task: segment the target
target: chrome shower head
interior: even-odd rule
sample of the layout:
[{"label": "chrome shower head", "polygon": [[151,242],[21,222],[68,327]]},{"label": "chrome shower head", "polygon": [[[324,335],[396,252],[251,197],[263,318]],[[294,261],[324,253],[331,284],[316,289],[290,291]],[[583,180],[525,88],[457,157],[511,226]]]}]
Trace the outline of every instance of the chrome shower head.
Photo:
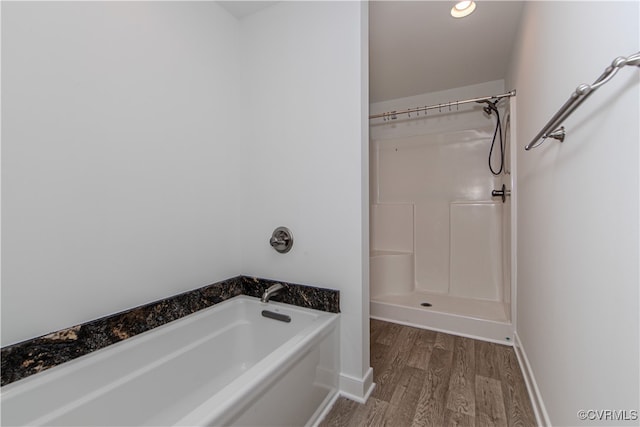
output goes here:
[{"label": "chrome shower head", "polygon": [[485,101],[477,101],[475,102],[481,103],[485,103],[488,105],[484,107],[483,106],[483,111],[488,115],[490,116],[495,110],[496,114],[498,111],[496,105],[498,101],[497,100],[493,102],[492,102],[488,100],[483,100]]}]

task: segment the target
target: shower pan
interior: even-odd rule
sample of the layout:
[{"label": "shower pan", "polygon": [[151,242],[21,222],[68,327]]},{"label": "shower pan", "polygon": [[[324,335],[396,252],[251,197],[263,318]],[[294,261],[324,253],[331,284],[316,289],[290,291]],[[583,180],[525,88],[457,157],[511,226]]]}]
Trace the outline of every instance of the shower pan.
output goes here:
[{"label": "shower pan", "polygon": [[370,165],[371,177],[371,244],[370,273],[371,317],[426,328],[502,343],[512,340],[512,246],[511,174],[515,163],[511,153],[510,121],[513,113],[512,103],[506,97],[449,111],[420,118],[395,119],[384,117],[371,125]]}]

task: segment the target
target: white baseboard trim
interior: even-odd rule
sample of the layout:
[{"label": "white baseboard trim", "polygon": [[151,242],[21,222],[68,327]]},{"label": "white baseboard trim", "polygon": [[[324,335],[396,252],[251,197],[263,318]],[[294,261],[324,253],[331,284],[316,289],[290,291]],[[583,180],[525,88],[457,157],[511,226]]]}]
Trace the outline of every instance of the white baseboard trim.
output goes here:
[{"label": "white baseboard trim", "polygon": [[514,348],[525,382],[533,408],[538,426],[552,426],[539,389],[535,380],[535,378],[524,349],[517,333],[517,331],[514,331]]},{"label": "white baseboard trim", "polygon": [[334,390],[336,391],[329,395],[310,419],[305,425],[308,426],[317,427],[324,419],[331,410],[337,400],[340,396],[339,390]]},{"label": "white baseboard trim", "polygon": [[344,374],[340,374],[339,381],[340,395],[359,403],[366,403],[367,400],[375,387],[373,380],[373,370],[370,366],[363,378],[357,378]]},{"label": "white baseboard trim", "polygon": [[340,374],[339,379],[340,389],[331,395],[327,397],[320,407],[306,425],[316,427],[321,423],[331,410],[339,397],[344,397],[359,403],[365,404],[375,387],[375,383],[373,383],[373,369],[370,367],[364,377],[360,379],[344,374]]}]

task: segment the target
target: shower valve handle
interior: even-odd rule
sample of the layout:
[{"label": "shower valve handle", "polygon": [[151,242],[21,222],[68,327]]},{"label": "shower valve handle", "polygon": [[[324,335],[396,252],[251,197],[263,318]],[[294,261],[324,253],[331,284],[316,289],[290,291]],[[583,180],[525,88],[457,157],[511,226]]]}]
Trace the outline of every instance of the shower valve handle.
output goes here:
[{"label": "shower valve handle", "polygon": [[505,184],[503,184],[501,190],[493,190],[491,194],[493,198],[494,197],[500,197],[502,198],[502,202],[505,203],[507,195],[508,196],[510,196],[511,192],[510,190],[507,190]]},{"label": "shower valve handle", "polygon": [[270,245],[279,253],[286,253],[290,251],[293,244],[293,237],[291,232],[288,228],[284,227],[277,227],[274,231],[269,241]]}]

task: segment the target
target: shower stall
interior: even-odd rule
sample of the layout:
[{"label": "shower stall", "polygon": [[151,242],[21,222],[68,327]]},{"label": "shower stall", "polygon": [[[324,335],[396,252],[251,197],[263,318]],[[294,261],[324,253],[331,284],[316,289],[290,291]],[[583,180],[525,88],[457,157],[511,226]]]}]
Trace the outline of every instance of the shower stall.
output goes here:
[{"label": "shower stall", "polygon": [[511,154],[511,137],[512,97],[516,94],[512,92],[492,97],[481,97],[373,114],[370,123],[371,242],[370,275],[371,317],[498,342],[509,342],[512,337],[512,296],[514,292],[512,276],[512,174],[515,162]]}]

